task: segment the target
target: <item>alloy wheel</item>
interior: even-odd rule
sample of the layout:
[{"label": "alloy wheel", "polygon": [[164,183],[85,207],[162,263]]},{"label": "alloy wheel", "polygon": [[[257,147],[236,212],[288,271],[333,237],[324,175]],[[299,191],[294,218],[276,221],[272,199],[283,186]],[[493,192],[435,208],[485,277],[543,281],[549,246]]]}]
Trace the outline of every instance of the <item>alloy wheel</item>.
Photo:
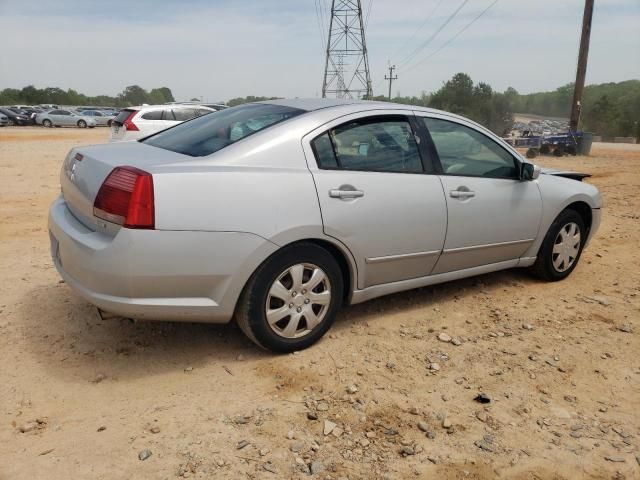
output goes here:
[{"label": "alloy wheel", "polygon": [[291,266],[281,273],[272,284],[267,295],[265,310],[267,322],[272,330],[278,335],[285,338],[299,338],[309,334],[312,330],[322,323],[331,303],[331,287],[328,275],[317,265],[306,263],[302,263]]},{"label": "alloy wheel", "polygon": [[571,222],[563,226],[556,237],[552,252],[552,260],[555,271],[563,272],[569,269],[575,262],[580,250],[581,240],[581,236],[580,229],[576,223]]}]

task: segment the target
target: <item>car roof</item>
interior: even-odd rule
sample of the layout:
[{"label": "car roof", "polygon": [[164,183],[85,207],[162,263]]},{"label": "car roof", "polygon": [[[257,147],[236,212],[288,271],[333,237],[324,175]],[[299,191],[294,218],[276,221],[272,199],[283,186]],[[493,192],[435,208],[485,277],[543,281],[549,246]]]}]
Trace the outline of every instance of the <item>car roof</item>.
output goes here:
[{"label": "car roof", "polygon": [[196,107],[201,108],[208,110],[215,111],[209,107],[202,105],[196,105],[174,104],[169,105],[149,105],[133,106],[124,108],[123,110],[134,110],[141,111],[145,112],[149,110],[167,110],[177,108],[192,108]]},{"label": "car roof", "polygon": [[364,109],[392,109],[415,110],[436,113],[442,113],[456,117],[457,115],[435,109],[412,105],[389,102],[352,99],[318,98],[309,98],[305,99],[299,98],[293,99],[280,99],[263,101],[254,103],[270,104],[279,105],[304,110],[308,112],[324,109],[341,107],[352,106],[354,111],[361,111]]}]

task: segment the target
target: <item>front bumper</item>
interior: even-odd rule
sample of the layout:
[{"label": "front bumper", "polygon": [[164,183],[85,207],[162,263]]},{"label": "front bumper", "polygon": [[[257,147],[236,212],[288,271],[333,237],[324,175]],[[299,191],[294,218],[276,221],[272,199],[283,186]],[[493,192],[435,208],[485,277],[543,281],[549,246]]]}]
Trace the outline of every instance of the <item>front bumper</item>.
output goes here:
[{"label": "front bumper", "polygon": [[602,213],[602,208],[592,208],[591,210],[592,214],[592,218],[591,227],[589,231],[589,234],[585,243],[585,247],[587,246],[599,228],[601,223]]},{"label": "front bumper", "polygon": [[224,323],[232,318],[236,303],[244,285],[254,270],[265,258],[276,250],[277,246],[258,236],[249,233],[231,232],[174,231],[121,229],[114,235],[90,230],[73,216],[61,196],[51,206],[49,214],[49,228],[53,261],[62,278],[82,297],[104,311],[131,318],[161,320],[194,321]]}]

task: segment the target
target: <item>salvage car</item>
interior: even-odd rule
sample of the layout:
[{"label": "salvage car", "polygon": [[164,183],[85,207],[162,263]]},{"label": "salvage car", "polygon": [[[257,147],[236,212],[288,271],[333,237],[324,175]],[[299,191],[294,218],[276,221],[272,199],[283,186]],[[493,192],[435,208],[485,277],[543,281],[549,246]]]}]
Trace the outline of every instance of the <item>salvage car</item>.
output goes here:
[{"label": "salvage car", "polygon": [[92,117],[68,110],[55,109],[50,111],[42,113],[36,115],[35,122],[46,127],[74,126],[80,128],[93,128],[96,126],[96,122]]},{"label": "salvage car", "polygon": [[115,114],[110,114],[110,112],[103,112],[95,110],[85,110],[79,113],[85,116],[91,117],[95,121],[97,126],[106,126],[110,127],[114,118],[115,118]]},{"label": "salvage car", "polygon": [[16,125],[23,126],[30,125],[31,121],[28,114],[24,113],[19,113],[8,108],[0,107],[0,113],[7,117],[9,125]]},{"label": "salvage car", "polygon": [[602,201],[599,191],[572,172],[543,171],[486,128],[460,116],[432,109],[379,102],[295,99],[245,104],[188,121],[140,141],[72,148],[64,161],[60,177],[62,193],[49,210],[49,228],[53,261],[65,283],[101,311],[131,318],[225,323],[234,318],[247,336],[260,346],[280,353],[309,347],[328,330],[342,304],[354,304],[396,292],[514,267],[525,267],[546,281],[564,280],[577,267],[581,253],[600,225]]}]

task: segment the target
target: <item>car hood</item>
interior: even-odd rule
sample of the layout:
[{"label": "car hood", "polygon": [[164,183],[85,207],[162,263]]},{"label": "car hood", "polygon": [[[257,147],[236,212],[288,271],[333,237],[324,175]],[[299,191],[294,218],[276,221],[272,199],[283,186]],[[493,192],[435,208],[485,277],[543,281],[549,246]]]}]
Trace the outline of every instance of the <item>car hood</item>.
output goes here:
[{"label": "car hood", "polygon": [[562,170],[550,168],[541,168],[541,173],[544,174],[563,177],[575,180],[582,181],[583,179],[591,176],[591,174],[578,172],[567,170]]}]

